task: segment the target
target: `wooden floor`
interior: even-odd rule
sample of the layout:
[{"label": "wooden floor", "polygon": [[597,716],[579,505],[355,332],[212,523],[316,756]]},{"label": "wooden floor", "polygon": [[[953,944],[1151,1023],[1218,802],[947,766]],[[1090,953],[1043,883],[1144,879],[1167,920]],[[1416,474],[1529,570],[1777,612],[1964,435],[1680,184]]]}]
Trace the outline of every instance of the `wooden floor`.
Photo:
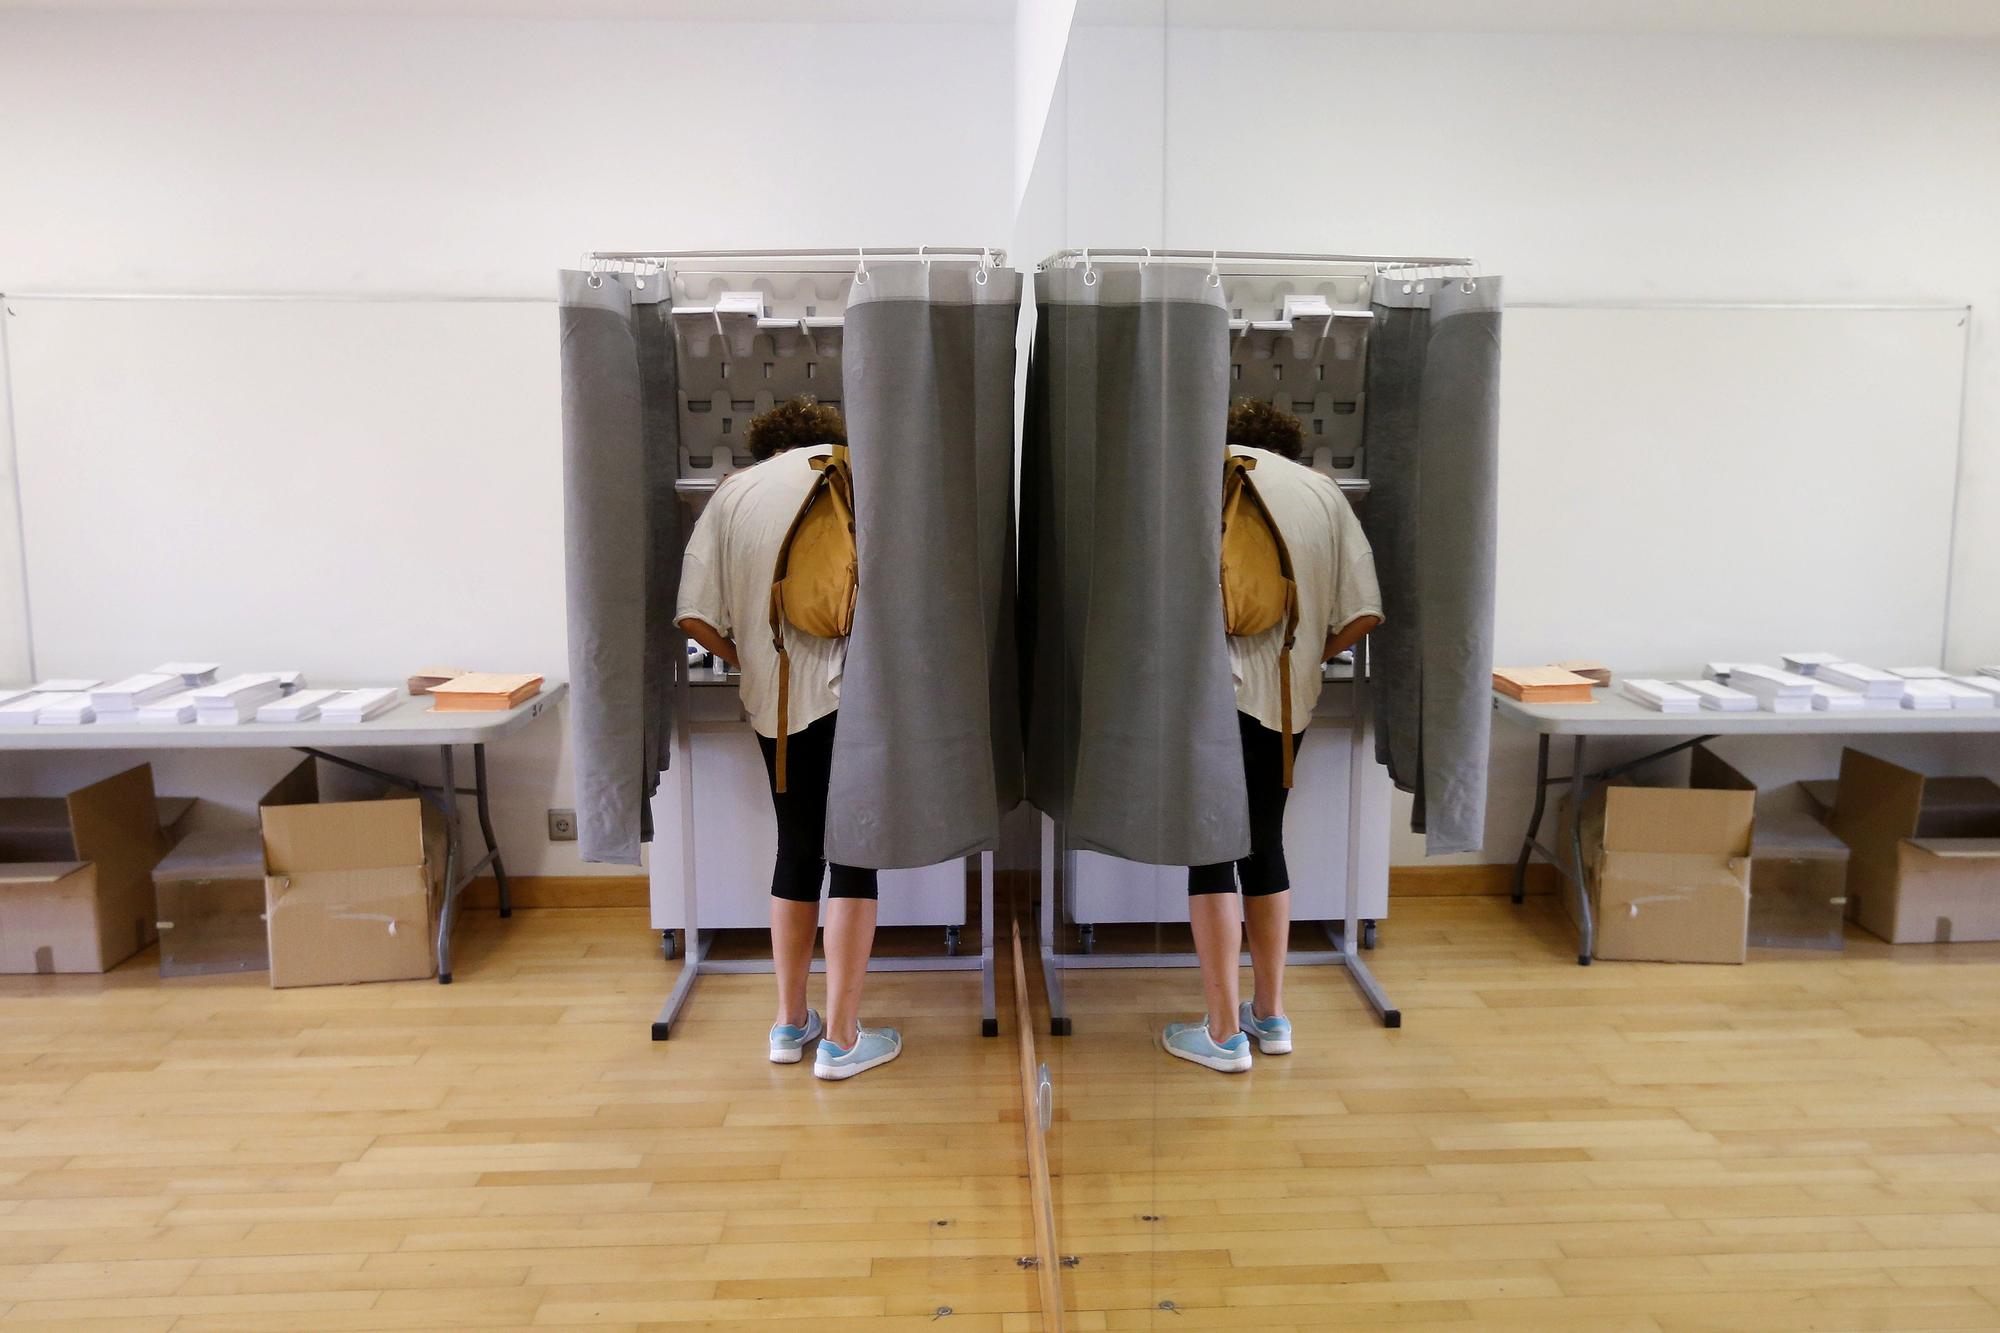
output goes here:
[{"label": "wooden floor", "polygon": [[1857,935],[1844,954],[1759,953],[1746,967],[1574,964],[1574,936],[1546,896],[1519,908],[1494,898],[1399,901],[1374,960],[1408,1026],[1380,1029],[1339,970],[1295,971],[1289,997],[1300,1050],[1232,1078],[1169,1059],[1150,1046],[1153,1028],[1201,1009],[1195,973],[1070,972],[1067,993],[1076,1035],[1054,1044],[1058,1114],[1052,1141],[1061,1245],[1080,1262],[1065,1274],[1070,1329],[1418,1329],[1473,1333],[2000,1329],[2000,945],[1889,948]]},{"label": "wooden floor", "polygon": [[0,978],[0,1327],[307,1330],[536,1327],[887,1330],[931,1328],[939,1306],[953,1307],[948,1329],[1033,1328],[1034,1286],[1015,1261],[1033,1249],[1022,1159],[1016,1043],[977,1036],[977,973],[878,976],[870,1016],[906,1030],[910,1057],[848,1084],[820,1084],[805,1066],[772,1067],[763,1049],[771,999],[767,977],[709,977],[672,1042],[652,1043],[648,1027],[673,977],[639,911],[571,909],[468,918],[451,987],[417,983],[271,992],[262,976],[160,983],[150,952],[106,979]]},{"label": "wooden floor", "polygon": [[[974,974],[877,976],[870,1016],[905,1028],[911,1049],[899,1064],[841,1086],[763,1060],[767,978],[710,977],[672,1043],[650,1043],[646,1027],[673,975],[636,911],[568,909],[468,920],[457,981],[271,993],[259,977],[161,984],[148,954],[106,979],[0,978],[0,1327],[305,1330],[500,1327],[1036,1330],[1033,1284],[1014,1262],[1034,1248],[1022,1164],[1015,1043],[977,1038]],[[1409,1026],[1384,1032],[1337,969],[1296,972],[1291,997],[1301,1051],[1232,1079],[1169,1060],[1151,1045],[1155,1025],[1198,1008],[1193,972],[1070,974],[1074,1037],[1044,1043],[1057,1091],[1052,1153],[1070,1329],[1440,1329],[1460,1333],[2000,1329],[2000,945],[1895,950],[1855,938],[1844,956],[1767,955],[1740,969],[1573,963],[1571,939],[1549,900],[1399,900],[1375,961]]]}]

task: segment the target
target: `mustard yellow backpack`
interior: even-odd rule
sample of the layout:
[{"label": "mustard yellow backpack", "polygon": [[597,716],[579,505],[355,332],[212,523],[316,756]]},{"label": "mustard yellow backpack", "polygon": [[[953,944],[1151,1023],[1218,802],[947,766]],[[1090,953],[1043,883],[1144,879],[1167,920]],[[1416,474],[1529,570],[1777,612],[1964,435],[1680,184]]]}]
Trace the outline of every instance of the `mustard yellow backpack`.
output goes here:
[{"label": "mustard yellow backpack", "polygon": [[1262,634],[1281,624],[1284,630],[1279,666],[1282,725],[1283,785],[1289,789],[1293,783],[1293,747],[1291,657],[1299,621],[1298,595],[1293,565],[1282,534],[1251,477],[1257,460],[1230,454],[1225,461],[1222,514],[1221,583],[1226,634],[1244,637]]},{"label": "mustard yellow backpack", "polygon": [[858,587],[858,566],[855,542],[852,479],[847,446],[835,445],[830,457],[810,459],[816,476],[786,534],[774,565],[769,604],[770,627],[779,664],[778,714],[774,784],[777,792],[787,791],[786,763],[789,703],[789,658],[785,642],[785,625],[821,638],[841,638],[850,635]]}]

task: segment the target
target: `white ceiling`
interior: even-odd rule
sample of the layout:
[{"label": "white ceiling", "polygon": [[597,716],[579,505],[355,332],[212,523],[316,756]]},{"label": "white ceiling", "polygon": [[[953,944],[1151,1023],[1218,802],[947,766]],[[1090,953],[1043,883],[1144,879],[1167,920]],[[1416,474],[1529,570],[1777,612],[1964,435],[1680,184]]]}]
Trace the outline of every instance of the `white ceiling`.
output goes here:
[{"label": "white ceiling", "polygon": [[516,18],[610,18],[761,22],[1012,22],[1014,0],[0,0],[0,12],[32,10],[213,13],[342,14]]}]

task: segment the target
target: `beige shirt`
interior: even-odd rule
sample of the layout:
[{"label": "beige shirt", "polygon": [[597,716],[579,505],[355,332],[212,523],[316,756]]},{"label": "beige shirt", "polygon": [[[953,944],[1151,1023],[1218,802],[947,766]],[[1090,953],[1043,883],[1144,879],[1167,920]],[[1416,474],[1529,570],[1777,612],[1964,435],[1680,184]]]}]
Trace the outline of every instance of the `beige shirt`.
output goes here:
[{"label": "beige shirt", "polygon": [[[778,727],[778,655],[773,645],[769,619],[770,586],[780,547],[814,480],[811,458],[830,456],[831,445],[789,450],[728,476],[715,490],[698,520],[684,553],[676,619],[699,618],[734,640],[741,664],[741,703],[754,729],[762,736],[776,738]],[[783,632],[791,666],[787,729],[793,735],[837,708],[847,640],[815,637],[787,624]]]},{"label": "beige shirt", "polygon": [[[1293,732],[1304,729],[1322,690],[1321,657],[1328,635],[1365,616],[1381,617],[1381,599],[1371,549],[1354,511],[1331,478],[1271,451],[1232,446],[1231,454],[1258,460],[1251,477],[1286,542],[1297,582],[1300,619],[1291,656]],[[1259,635],[1227,638],[1239,709],[1275,732],[1283,727],[1278,665],[1285,631],[1281,624]]]}]

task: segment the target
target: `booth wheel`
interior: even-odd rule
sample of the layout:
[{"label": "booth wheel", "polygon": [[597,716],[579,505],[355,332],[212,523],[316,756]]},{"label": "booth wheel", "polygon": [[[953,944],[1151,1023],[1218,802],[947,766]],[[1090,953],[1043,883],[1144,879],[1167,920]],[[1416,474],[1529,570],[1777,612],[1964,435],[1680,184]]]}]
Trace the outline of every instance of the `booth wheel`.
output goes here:
[{"label": "booth wheel", "polygon": [[1370,951],[1376,947],[1377,939],[1377,922],[1372,919],[1362,921],[1361,926],[1360,948]]},{"label": "booth wheel", "polygon": [[1088,955],[1094,952],[1095,938],[1094,924],[1079,924],[1077,928],[1077,936],[1078,952]]},{"label": "booth wheel", "polygon": [[669,929],[661,931],[661,952],[664,960],[671,961],[677,957],[679,952],[676,936],[673,930]]},{"label": "booth wheel", "polygon": [[961,952],[961,928],[954,925],[947,925],[945,929],[945,951],[948,956],[957,957]]}]

